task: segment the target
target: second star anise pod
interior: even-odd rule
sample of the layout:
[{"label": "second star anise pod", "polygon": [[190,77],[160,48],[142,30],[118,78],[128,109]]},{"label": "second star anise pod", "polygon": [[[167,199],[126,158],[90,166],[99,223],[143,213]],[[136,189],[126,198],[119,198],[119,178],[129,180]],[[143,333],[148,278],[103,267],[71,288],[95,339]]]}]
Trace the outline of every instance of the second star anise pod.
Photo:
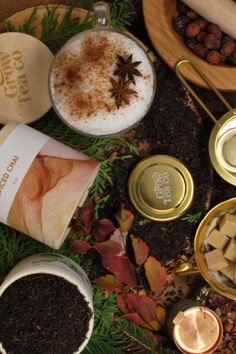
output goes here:
[{"label": "second star anise pod", "polygon": [[135,85],[135,82],[134,75],[138,76],[142,76],[142,75],[138,69],[136,68],[141,62],[142,61],[132,62],[132,54],[126,59],[118,54],[117,56],[118,60],[117,64],[117,68],[114,72],[114,75],[117,75],[124,79],[126,79],[127,76],[129,80],[131,80]]},{"label": "second star anise pod", "polygon": [[129,88],[131,81],[129,80],[126,81],[122,78],[119,79],[119,81],[117,81],[112,78],[110,78],[110,81],[112,85],[112,88],[108,91],[111,92],[111,97],[114,97],[115,99],[117,108],[118,108],[122,105],[123,101],[125,104],[129,104],[129,96],[132,95],[136,94],[138,93],[134,90]]}]

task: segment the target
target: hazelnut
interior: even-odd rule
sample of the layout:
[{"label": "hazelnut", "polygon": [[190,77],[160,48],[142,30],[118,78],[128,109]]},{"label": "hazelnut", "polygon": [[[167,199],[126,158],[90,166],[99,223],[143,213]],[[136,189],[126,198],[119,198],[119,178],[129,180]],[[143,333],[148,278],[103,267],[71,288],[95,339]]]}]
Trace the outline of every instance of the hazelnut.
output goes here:
[{"label": "hazelnut", "polygon": [[198,56],[202,58],[204,58],[208,52],[208,49],[205,47],[200,43],[196,44],[192,47],[193,52]]},{"label": "hazelnut", "polygon": [[221,39],[223,35],[221,30],[219,26],[215,24],[210,24],[207,29],[208,29],[208,32],[216,35],[217,39]]},{"label": "hazelnut", "polygon": [[198,18],[200,19],[196,19],[195,22],[196,23],[199,25],[201,30],[207,29],[206,28],[209,23],[208,22],[208,21],[202,18]]},{"label": "hazelnut", "polygon": [[193,22],[193,23],[188,24],[188,25],[185,31],[186,36],[191,37],[196,37],[200,32],[200,26],[197,24]]},{"label": "hazelnut", "polygon": [[188,11],[187,11],[186,15],[192,20],[194,20],[198,18],[199,16],[195,11],[191,10],[190,10]]},{"label": "hazelnut", "polygon": [[203,42],[206,48],[211,49],[219,49],[221,45],[221,43],[219,39],[217,39],[216,35],[212,33],[208,34],[207,33],[206,37],[205,37]]},{"label": "hazelnut", "polygon": [[220,63],[221,61],[221,55],[218,51],[214,50],[210,50],[212,51],[209,51],[206,57],[206,60],[211,64],[216,65]]},{"label": "hazelnut", "polygon": [[203,42],[207,34],[207,32],[203,31],[201,31],[196,38],[198,42]]},{"label": "hazelnut", "polygon": [[235,49],[235,43],[231,41],[227,41],[229,42],[224,43],[221,48],[221,53],[225,56],[230,56]]},{"label": "hazelnut", "polygon": [[173,26],[176,32],[181,35],[184,35],[185,31],[186,28],[190,21],[190,20],[187,16],[183,15],[178,15],[173,21]]}]

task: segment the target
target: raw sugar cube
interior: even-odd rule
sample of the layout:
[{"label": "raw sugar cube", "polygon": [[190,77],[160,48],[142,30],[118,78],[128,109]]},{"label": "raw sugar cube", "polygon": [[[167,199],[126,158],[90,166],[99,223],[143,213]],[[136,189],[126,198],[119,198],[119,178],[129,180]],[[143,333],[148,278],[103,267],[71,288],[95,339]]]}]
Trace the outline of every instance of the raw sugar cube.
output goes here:
[{"label": "raw sugar cube", "polygon": [[223,274],[232,281],[234,281],[236,279],[235,276],[236,266],[234,262],[230,262],[228,266],[220,270],[221,273]]},{"label": "raw sugar cube", "polygon": [[221,232],[226,235],[232,238],[235,237],[236,233],[236,215],[226,214],[223,218],[221,222],[220,223],[220,232]]},{"label": "raw sugar cube", "polygon": [[226,260],[221,249],[214,249],[214,250],[209,252],[205,254],[205,258],[207,263],[208,268],[211,270],[220,270],[228,266],[229,262],[230,261]]},{"label": "raw sugar cube", "polygon": [[207,239],[208,244],[214,247],[215,248],[223,249],[228,241],[229,239],[228,237],[216,229],[214,229],[210,234],[208,238]]},{"label": "raw sugar cube", "polygon": [[236,263],[236,241],[235,239],[231,239],[224,252],[224,257],[230,260],[231,261]]}]

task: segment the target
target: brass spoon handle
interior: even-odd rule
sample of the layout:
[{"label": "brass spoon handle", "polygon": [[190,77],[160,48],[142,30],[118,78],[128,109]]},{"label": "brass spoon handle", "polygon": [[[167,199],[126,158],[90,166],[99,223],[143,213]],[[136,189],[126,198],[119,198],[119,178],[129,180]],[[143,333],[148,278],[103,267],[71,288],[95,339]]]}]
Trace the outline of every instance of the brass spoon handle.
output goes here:
[{"label": "brass spoon handle", "polygon": [[194,264],[189,262],[185,262],[187,263],[183,263],[177,267],[176,267],[174,271],[177,276],[184,276],[196,274],[200,274],[200,271],[196,264]]},{"label": "brass spoon handle", "polygon": [[177,76],[186,88],[192,95],[213,121],[216,125],[218,120],[217,119],[211,112],[204,103],[188,83],[182,75],[180,71],[180,67],[185,64],[190,64],[193,68],[202,79],[212,90],[228,109],[231,110],[233,109],[226,99],[223,96],[215,87],[210,80],[204,73],[196,63],[189,59],[182,59],[178,61],[177,62],[175,66],[175,71]]}]

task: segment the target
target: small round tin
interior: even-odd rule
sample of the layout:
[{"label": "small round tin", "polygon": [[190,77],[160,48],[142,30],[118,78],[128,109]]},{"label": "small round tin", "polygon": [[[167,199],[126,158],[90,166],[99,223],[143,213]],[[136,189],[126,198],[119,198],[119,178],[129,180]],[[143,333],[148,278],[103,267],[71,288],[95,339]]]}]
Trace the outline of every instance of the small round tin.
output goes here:
[{"label": "small round tin", "polygon": [[194,191],[194,185],[192,177],[190,173],[183,163],[177,159],[167,155],[153,155],[155,156],[147,157],[139,162],[131,173],[128,183],[128,190],[131,201],[138,212],[146,218],[156,221],[171,221],[183,215],[192,203]]},{"label": "small round tin", "polygon": [[210,354],[214,352],[219,346],[222,340],[223,334],[223,327],[222,323],[220,319],[213,311],[206,307],[199,306],[195,306],[190,308],[183,312],[179,312],[173,321],[174,325],[173,336],[175,343],[181,352],[187,354]]},{"label": "small round tin", "polygon": [[228,112],[217,122],[212,131],[209,142],[209,152],[210,158],[215,169],[218,174],[226,181],[236,186],[236,109],[235,109]]}]

